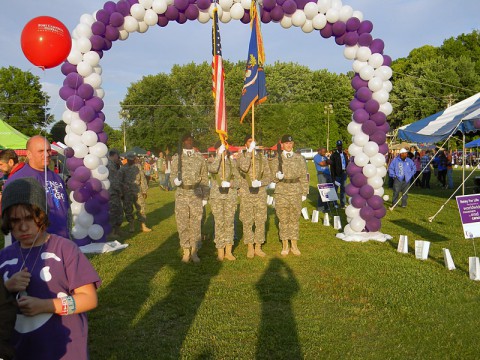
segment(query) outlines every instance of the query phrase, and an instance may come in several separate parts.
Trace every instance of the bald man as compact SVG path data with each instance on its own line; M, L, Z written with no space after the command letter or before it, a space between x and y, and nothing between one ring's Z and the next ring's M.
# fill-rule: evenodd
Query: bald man
M28 164L10 176L5 184L5 188L13 181L18 178L33 177L46 189L47 198L49 225L47 231L69 239L68 220L69 202L65 184L59 175L47 168L50 162L51 152L51 146L47 139L39 135L37 135L30 138L27 142L27 152Z

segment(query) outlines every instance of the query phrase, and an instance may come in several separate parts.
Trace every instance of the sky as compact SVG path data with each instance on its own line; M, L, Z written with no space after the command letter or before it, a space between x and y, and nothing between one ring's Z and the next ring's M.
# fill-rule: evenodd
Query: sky
M203 24L197 21L189 21L185 24L171 23L166 27L150 27L146 33L132 33L126 41L116 41L100 62L102 69L106 122L116 129L121 128L121 121L118 115L120 105L131 83L141 80L143 76L161 73L169 73L174 64L211 62L211 23ZM365 20L371 20L374 26L372 33L373 37L382 39L385 43L384 53L396 59L408 56L411 50L425 45L440 46L445 39L480 29L480 0L344 0L343 4L362 12ZM35 17L47 15L59 19L71 31L79 24L81 15L92 14L103 7L106 1L92 0L14 0L3 6L0 16L0 67L15 66L24 71L29 71L40 78L43 88L51 97L49 106L56 120L60 120L66 105L57 93L65 78L58 67L42 71L31 64L22 53L20 42L21 32L26 23ZM351 70L352 63L343 56L343 46L336 45L333 38L323 39L317 31L306 33L295 27L284 29L279 23L262 24L267 65L277 61L298 63L314 70L323 69L337 73L345 73ZM223 58L232 61L246 60L250 35L249 25L233 20L226 24L220 23Z

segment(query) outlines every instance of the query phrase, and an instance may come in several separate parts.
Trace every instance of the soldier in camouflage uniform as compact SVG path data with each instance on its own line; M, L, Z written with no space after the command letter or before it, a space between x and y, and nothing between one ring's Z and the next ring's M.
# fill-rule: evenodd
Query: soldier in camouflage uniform
M209 196L208 177L207 169L205 161L202 155L193 149L193 135L187 134L182 137L182 149L181 154L177 154L173 157L171 171L171 175L173 182L177 187L175 198L175 213L178 233L180 241L180 245L183 249L183 253L182 262L188 262L191 260L198 263L200 260L197 253L201 240L201 225L203 213L203 208L206 204ZM179 166L179 155L181 162L181 166Z
M302 202L305 200L309 190L305 159L299 154L293 152L294 141L291 135L284 135L281 140L283 149L280 160L276 158L272 167L277 169L274 180L276 184L275 189L275 208L277 216L279 220L279 236L283 246L282 248L281 255L286 256L289 252L289 239L291 243L291 250L294 255L300 255L297 243L299 236L299 217L301 212ZM281 161L281 170L279 165Z
M215 225L215 242L218 253L217 259L221 261L225 258L229 260L236 260L232 253L232 249L234 242L234 219L237 206L238 181L239 177L236 162L229 157L224 145L219 141L214 145L217 150L217 156L209 161L207 167L210 174L211 181L210 198L210 203Z
M112 231L109 236L113 238L118 238L120 227L123 221L122 192L122 188L119 175L120 163L121 165L118 151L113 149L109 151L109 157L107 167L109 172L108 179L110 181L109 196L109 208L110 224L112 227Z
M262 257L266 255L261 248L265 240L265 223L267 219L267 195L266 188L272 180L271 171L267 159L260 153L256 154L255 149L255 143L250 135L247 135L244 142L246 147L246 151L239 155L237 161L240 178L240 219L243 224L243 229L244 243L248 245L247 257L252 258L256 255ZM255 152L254 162L252 159ZM255 225L255 231L252 229Z
M149 232L152 230L146 226L146 219L145 200L147 196L148 185L142 168L136 161L136 156L134 152L129 152L126 154L127 164L119 169L119 173L120 181L123 187L124 201L124 209L126 218L129 223L129 231L134 233L135 229L133 212L133 208L135 206L137 218L141 224L141 228L143 232Z

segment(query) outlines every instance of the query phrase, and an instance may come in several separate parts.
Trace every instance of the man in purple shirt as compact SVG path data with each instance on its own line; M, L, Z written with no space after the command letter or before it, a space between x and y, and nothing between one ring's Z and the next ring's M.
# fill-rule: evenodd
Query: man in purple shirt
M28 163L23 168L11 175L5 184L5 187L14 180L20 178L30 177L34 178L44 187L46 192L48 209L47 211L50 225L47 230L50 233L59 235L68 239L69 237L68 218L69 202L65 184L59 175L47 168L50 162L51 152L51 146L47 139L39 135L37 135L30 138L27 142L27 153Z

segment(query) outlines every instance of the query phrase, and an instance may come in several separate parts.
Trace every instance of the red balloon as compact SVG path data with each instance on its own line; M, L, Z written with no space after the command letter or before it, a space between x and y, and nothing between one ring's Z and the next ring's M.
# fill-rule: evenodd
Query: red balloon
M45 16L41 16L33 19L27 23L22 31L21 38L21 47L24 54L29 61L34 65L46 69L55 67L61 64L66 59L70 52L72 43L70 33L63 23L53 17Z

